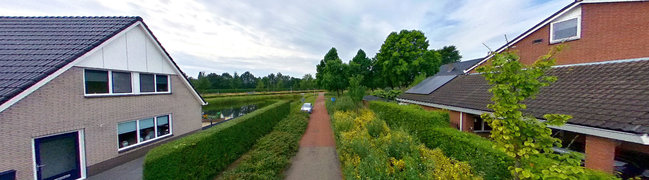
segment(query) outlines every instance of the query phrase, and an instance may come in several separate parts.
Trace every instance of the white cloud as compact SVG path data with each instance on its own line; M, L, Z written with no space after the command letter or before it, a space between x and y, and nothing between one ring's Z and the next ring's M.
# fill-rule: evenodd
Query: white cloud
M339 0L329 1L301 1L297 0L281 1L226 0L220 1L198 0L145 0L75 1L54 0L48 1L23 0L4 2L0 10L0 15L133 15L142 16L147 24L185 72L194 77L198 71L217 72L242 72L248 70L257 75L280 72L298 77L306 73L315 73L315 66L318 62L331 47L336 47L342 59L346 61L352 58L358 49L364 49L369 56L373 56L389 33L403 29L420 29L428 36L432 48L440 48L446 45L456 45L465 59L477 58L485 55L487 50L481 43L485 43L494 49L504 44L504 33L511 39L569 3L572 0L558 0L547 2L540 2L533 0L508 0L494 1L480 0L410 1L390 0L377 2L368 0L358 1Z

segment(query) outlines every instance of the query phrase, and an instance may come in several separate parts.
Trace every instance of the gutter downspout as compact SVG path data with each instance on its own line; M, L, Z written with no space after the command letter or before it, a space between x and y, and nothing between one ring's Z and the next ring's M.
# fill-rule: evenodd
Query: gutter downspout
M460 121L459 126L460 124L459 129L461 131L463 131L463 112L460 112Z

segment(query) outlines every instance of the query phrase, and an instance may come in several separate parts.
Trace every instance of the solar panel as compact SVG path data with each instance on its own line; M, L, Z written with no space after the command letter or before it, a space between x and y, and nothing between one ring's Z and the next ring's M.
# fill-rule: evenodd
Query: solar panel
M406 93L417 94L429 94L431 93L442 86L456 77L458 75L444 75L442 76L433 76L426 79L418 84L412 88L406 91Z

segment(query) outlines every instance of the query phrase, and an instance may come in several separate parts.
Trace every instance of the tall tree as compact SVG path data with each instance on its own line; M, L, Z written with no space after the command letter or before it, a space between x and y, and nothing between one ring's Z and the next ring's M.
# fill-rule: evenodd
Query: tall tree
M434 74L441 64L441 58L439 53L427 49L429 45L426 37L421 31L415 30L403 30L398 33L393 32L387 37L376 56L376 66L381 66L381 77L385 79L390 87L402 87L411 83L416 75L421 73Z
M331 48L324 58L325 65L323 70L322 81L322 87L330 91L335 91L339 95L346 88L348 83L347 72L347 67L338 56L336 48Z
M325 62L323 58L322 60L320 60L319 64L316 65L316 84L320 87L324 87L323 84L322 80L324 75Z
M360 80L361 85L367 87L371 85L371 81L366 81L371 75L371 68L372 64L371 60L367 57L365 52L361 49L359 49L356 54L349 63L349 72L350 76L361 75L364 79Z
M462 57L459 53L455 46L451 45L452 46L445 46L437 51L439 54L440 52L441 60L441 64L446 64L456 62L458 62Z

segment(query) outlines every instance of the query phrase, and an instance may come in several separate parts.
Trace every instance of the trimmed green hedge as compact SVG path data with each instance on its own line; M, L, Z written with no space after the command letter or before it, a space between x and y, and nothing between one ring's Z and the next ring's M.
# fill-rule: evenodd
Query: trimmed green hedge
M441 149L445 155L460 161L467 161L475 171L486 179L507 179L511 177L507 167L512 163L512 159L508 157L502 152L492 148L493 142L474 134L462 132L449 127L449 118L448 113L439 111L427 111L416 105L399 105L395 103L372 101L370 104L370 108L386 121L391 128L396 128L401 127L410 131L422 141L427 147L432 149L437 148Z
M401 127L405 128L415 135L432 127L449 127L449 117L448 113L439 111L427 111L416 105L399 105L395 103L376 101L370 101L370 109L374 111L379 116L386 121L387 124L392 127Z
M145 158L143 174L145 179L149 180L176 179L212 179L220 172L237 159L244 153L248 151L259 138L269 133L278 122L289 114L290 106L288 101L280 101L256 111L201 132L190 135L159 146L148 152Z
M276 125L271 133L259 139L251 151L242 157L238 166L223 173L222 179L283 179L283 171L290 163L291 158L297 153L299 146L299 142L306 129L308 122L309 114L300 111L301 105L301 101L296 101L291 104L291 114L286 118L282 120Z

